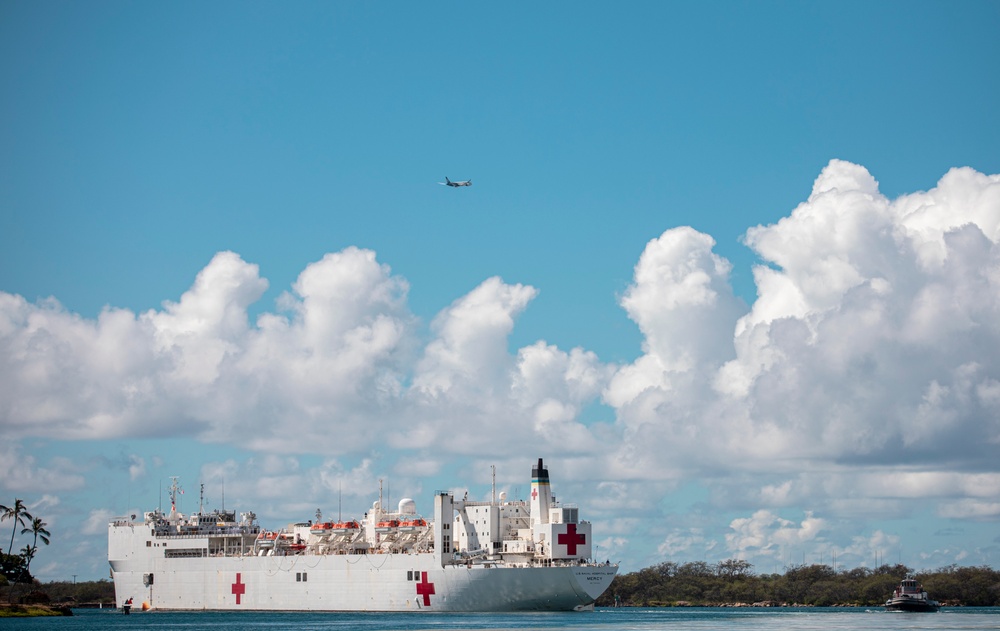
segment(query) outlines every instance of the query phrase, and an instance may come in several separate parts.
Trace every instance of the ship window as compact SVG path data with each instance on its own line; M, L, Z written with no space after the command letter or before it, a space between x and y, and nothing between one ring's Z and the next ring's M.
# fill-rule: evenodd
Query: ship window
M412 570L407 572L407 579L408 581L412 581L413 579L413 572Z
M296 573L296 582L301 582L301 573Z
M152 542L151 541L147 541L146 544L147 547L151 547Z
M303 572L302 575L302 581L305 582L307 581L307 573Z

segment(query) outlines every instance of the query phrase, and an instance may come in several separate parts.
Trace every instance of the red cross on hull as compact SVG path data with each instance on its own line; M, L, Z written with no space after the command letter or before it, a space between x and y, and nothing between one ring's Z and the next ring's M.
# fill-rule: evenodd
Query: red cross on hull
M246 584L241 583L241 573L236 573L236 581L232 585L232 592L236 597L236 604L239 605L241 604L241 597L246 591Z
M416 584L416 591L418 596L423 596L423 606L428 607L431 605L430 598L431 595L435 594L434 584L428 582L428 573L424 570L421 577L421 582Z

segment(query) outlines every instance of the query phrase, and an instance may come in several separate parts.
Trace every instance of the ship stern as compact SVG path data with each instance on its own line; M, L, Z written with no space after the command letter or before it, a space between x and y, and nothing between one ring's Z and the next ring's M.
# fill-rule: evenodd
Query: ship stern
M591 599L590 606L609 588L618 570L618 565L608 564L602 565L585 565L574 568L574 574L580 591L585 594Z

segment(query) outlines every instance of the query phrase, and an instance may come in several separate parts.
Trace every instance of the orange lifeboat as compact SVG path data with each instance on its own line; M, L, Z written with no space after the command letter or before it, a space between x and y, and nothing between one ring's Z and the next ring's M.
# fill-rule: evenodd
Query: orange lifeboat
M330 522L326 522L322 523L318 523L314 525L310 528L310 534L317 536L322 536L327 535L331 532L334 527L334 524Z
M262 548L269 548L273 547L277 536L276 532L266 531L261 531L257 538L257 545Z
M401 521L399 526L401 530L414 530L414 529L427 526L427 522L423 519L418 517L413 519Z

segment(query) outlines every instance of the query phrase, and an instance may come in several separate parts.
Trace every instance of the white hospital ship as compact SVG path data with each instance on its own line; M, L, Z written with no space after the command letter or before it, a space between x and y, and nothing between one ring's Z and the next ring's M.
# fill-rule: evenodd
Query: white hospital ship
M361 521L316 522L295 523L274 532L259 527L254 514L217 511L186 516L176 511L177 483L171 486L171 510L146 512L143 519L116 518L110 522L108 555L118 607L131 598L145 610L440 611L586 610L610 586L618 565L593 563L591 523L579 519L577 506L558 503L551 492L547 469L540 458L533 468L529 501L508 501L503 492L496 501L478 502L455 498L451 492L435 493L433 521L418 516L412 499L402 499L395 511L387 511L378 500Z

